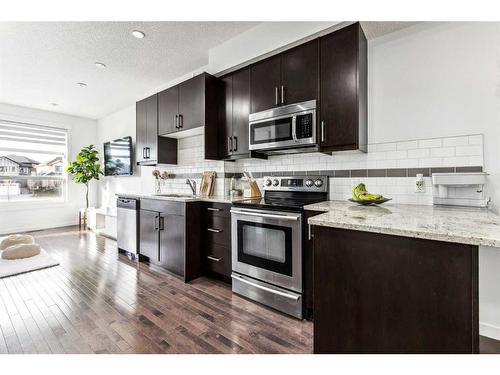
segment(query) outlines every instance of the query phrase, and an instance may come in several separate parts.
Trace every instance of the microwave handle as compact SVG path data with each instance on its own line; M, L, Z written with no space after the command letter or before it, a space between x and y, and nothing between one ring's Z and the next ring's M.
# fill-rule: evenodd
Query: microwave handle
M293 116L292 119L292 137L295 143L298 143L297 135L296 122L296 116Z

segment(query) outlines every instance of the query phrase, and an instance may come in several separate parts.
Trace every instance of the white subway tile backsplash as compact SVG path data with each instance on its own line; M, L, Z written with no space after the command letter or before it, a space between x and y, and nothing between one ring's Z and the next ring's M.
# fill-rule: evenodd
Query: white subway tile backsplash
M443 166L443 159L441 158L422 158L424 159L419 159L419 167L439 167Z
M433 157L448 157L455 156L455 147L442 147L438 148L434 148L430 149L430 156Z
M427 148L442 147L442 140L441 138L437 138L435 139L431 139L419 140L418 143L418 147L421 148Z
M393 151L397 150L397 143L393 142L394 143L385 143L375 144L375 151Z
M455 137L447 138L443 139L443 147L447 147L458 146L466 145L470 142L469 141L467 136L463 136L461 137Z
M414 149L418 148L418 141L414 140L416 141L412 141L398 142L397 145L397 150L405 150Z
M425 158L430 156L430 149L426 148L421 148L423 149L415 149L409 150L407 151L408 155L408 158Z
M476 145L468 145L466 146L460 146L456 147L456 155L459 156L477 156L482 154L482 146Z
M468 136L468 143L471 145L483 145L483 135L481 134L477 134L479 135L474 135Z
M390 151L386 152L386 155L387 159L405 159L409 156L408 155L406 150L401 150L399 151Z

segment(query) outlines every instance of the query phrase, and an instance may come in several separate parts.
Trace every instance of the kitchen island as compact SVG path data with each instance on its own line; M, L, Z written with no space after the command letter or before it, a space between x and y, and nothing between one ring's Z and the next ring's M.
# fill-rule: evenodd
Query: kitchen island
M307 210L314 211L319 214L309 218L308 223L312 226L314 255L314 353L479 353L478 309L478 246L500 246L500 218L492 212L476 209L407 205L361 206L341 201L330 201L307 206Z

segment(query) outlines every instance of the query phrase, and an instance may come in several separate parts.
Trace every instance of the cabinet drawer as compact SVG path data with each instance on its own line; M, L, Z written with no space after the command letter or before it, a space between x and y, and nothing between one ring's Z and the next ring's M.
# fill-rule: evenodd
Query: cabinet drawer
M209 243L217 244L225 246L230 246L231 240L231 236L230 219L222 216L215 216L207 215L205 222L205 227L204 229L206 238Z
M141 199L141 208L147 210L161 212L167 214L179 215L184 216L185 214L185 203L183 202L170 201L166 200L152 199Z
M230 217L230 213L231 205L226 203L206 202L205 203L203 208L203 212L208 216L212 215L213 216L221 216Z
M231 271L231 251L229 247L222 246L215 244L208 246L205 251L204 260L205 270L210 272L214 272L225 276L230 277Z

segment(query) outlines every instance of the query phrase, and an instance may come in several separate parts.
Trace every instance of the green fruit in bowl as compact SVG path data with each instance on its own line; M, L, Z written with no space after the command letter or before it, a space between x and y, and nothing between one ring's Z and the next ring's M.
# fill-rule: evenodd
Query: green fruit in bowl
M353 188L352 193L352 198L353 200L362 201L378 201L386 199L382 196L383 195L369 193L366 189L366 188L365 184L361 183L359 184Z

